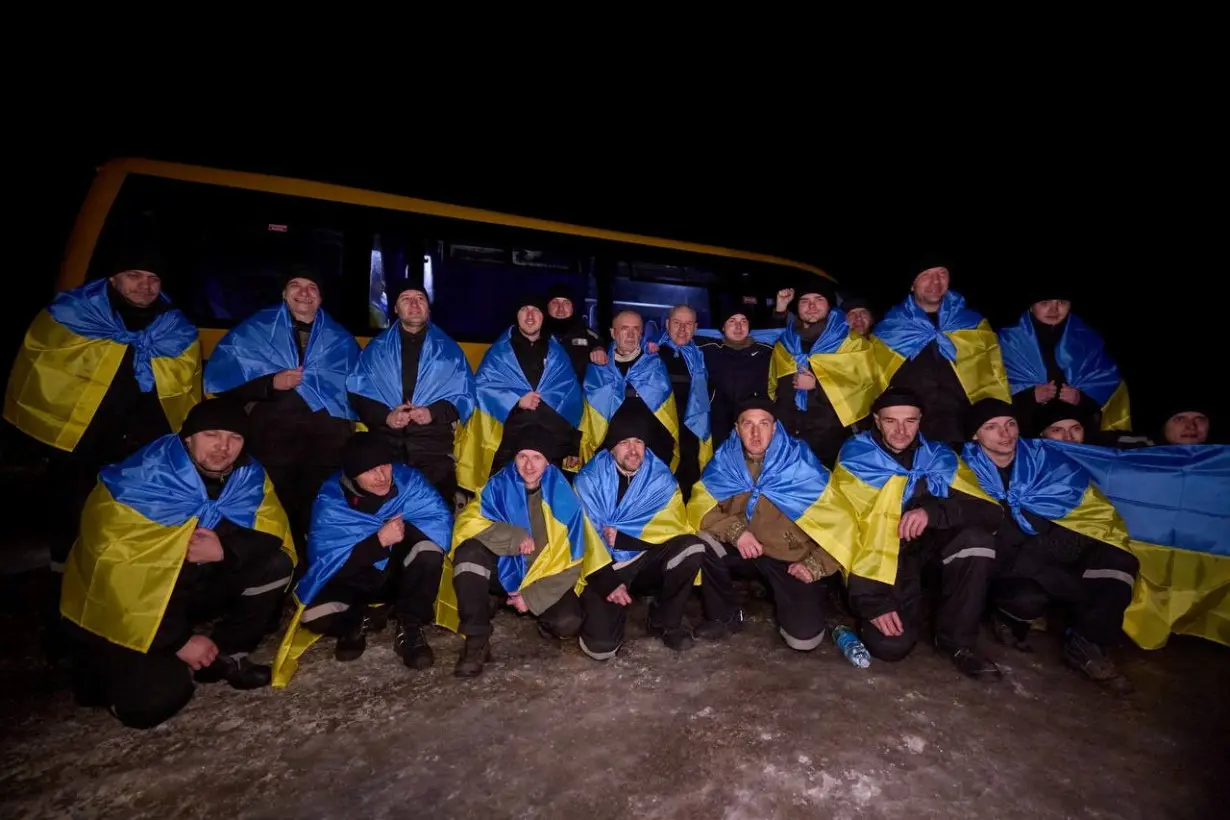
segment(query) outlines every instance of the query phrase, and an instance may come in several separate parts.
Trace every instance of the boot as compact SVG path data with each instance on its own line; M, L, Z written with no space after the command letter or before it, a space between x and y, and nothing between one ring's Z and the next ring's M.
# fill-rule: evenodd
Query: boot
M1134 688L1130 681L1119 672L1111 660L1103 652L1099 646L1081 636L1076 632L1069 630L1063 644L1063 655L1065 663L1106 689L1118 695L1126 695L1133 692Z
M1001 644L1015 649L1022 652L1032 653L1033 649L1029 641L1029 635L1031 628L1031 622L1017 620L1000 611L995 611L991 617L991 629L993 637Z
M395 640L395 651L400 655L405 666L410 669L421 670L429 668L434 664L434 654L426 639L421 626L402 626L400 622Z
M717 641L723 639L728 635L742 631L744 624L744 615L741 609L737 609L727 620L707 620L697 626L693 632L694 637L698 639Z
M337 638L334 655L336 660L340 662L348 662L356 660L363 655L366 648L366 634L370 623L369 616L365 615L345 634Z
M198 683L207 684L226 680L232 688L243 690L255 689L269 686L272 678L271 667L251 662L246 654L230 655L219 654L211 664L195 672L194 677Z
M655 622L655 607L650 607L646 629L649 634L661 638L663 642L668 648L679 652L688 650L695 645L691 633L685 628L681 626L669 628Z
M491 661L491 654L488 636L467 636L463 650L455 667L454 673L456 677L468 678L477 676L482 673L483 663Z
M379 604L367 607L367 619L368 621L366 629L368 633L378 633L383 631L386 627L389 620L392 607L388 604Z
M947 653L951 658L954 665L961 673L976 680L987 682L995 682L1002 680L1002 672L993 662L979 654L976 650L964 646Z

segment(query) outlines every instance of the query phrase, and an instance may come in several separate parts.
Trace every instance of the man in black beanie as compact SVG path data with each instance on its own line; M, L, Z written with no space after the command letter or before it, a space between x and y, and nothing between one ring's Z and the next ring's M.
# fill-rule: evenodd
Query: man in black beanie
M1090 417L1081 406L1059 401L1052 401L1032 411L1033 433L1035 437L1075 443L1084 443L1091 424Z
M544 331L563 345L568 354L578 381L583 381L592 351L604 349L604 339L597 333L587 327L583 313L578 310L578 305L584 307L583 297L578 303L573 287L562 283L554 286L547 292Z
M841 308L845 311L848 322L853 330L866 339L870 334L875 324L875 316L871 309L870 303L866 298L851 296L841 301Z
M750 399L766 396L769 370L772 354L772 346L755 340L751 335L751 330L758 327L764 318L757 296L748 294L737 299L724 310L720 318L722 338L718 340L706 339L700 346L709 376L709 387L711 395L711 434L714 451L734 432L735 420L742 405Z

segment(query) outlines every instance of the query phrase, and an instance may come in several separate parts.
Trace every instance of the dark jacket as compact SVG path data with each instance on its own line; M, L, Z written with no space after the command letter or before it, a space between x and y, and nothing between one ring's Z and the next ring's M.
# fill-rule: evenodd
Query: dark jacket
M557 466L561 466L565 458L579 455L581 433L544 401L534 410L528 410L515 405L504 423L501 443L494 457L491 470L492 475L511 461L528 428L535 427L542 431L553 444L552 452L543 454ZM546 333L537 340L531 341L515 328L510 336L510 343L519 365L529 384L536 390L544 373L548 349ZM542 436L534 436L535 440L542 440Z
M767 396L768 377L772 354L772 346L754 341L743 347L732 347L723 340L706 342L700 346L708 370L711 404L711 425L714 450L732 434L740 406L751 398Z
M1034 330L1042 360L1046 368L1048 381L1052 381L1060 388L1066 385L1065 374L1055 359L1055 348L1061 338L1067 322L1067 318L1058 325L1053 326L1040 322L1031 314L1029 318ZM1030 435L1040 433L1036 428L1035 415L1043 405L1037 404L1034 388L1030 387L1014 394L1012 402L1018 414L1018 419L1023 435ZM1100 417L1101 408L1096 401L1082 392L1078 407L1088 421L1090 429L1085 430L1088 438L1097 432L1095 421ZM1057 397L1051 401L1060 401Z
M951 363L941 353L935 341L926 346L914 359L905 361L893 376L890 385L908 389L916 393L924 404L921 431L928 439L959 447L964 439L962 424L970 403ZM928 314L932 321L938 326L938 314Z
M586 327L580 317L575 316L567 320L557 320L548 316L545 320L544 331L556 339L566 350L578 379L583 383L592 351L605 347L603 337Z

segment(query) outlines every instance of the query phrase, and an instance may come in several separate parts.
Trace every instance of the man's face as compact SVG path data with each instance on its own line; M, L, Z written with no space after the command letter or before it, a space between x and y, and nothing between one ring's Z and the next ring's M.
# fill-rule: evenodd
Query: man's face
M612 450L612 454L616 462L625 472L635 473L644 462L645 446L643 440L636 438L628 438L620 441Z
M826 297L816 293L803 293L798 300L798 316L804 323L813 324L819 322L826 318L831 308Z
M398 296L395 307L397 315L402 323L410 327L421 327L428 321L430 314L430 308L425 293L417 290L409 290L403 292Z
M770 413L763 410L746 410L738 418L736 427L746 453L755 456L763 455L767 450L775 433L775 417Z
M1052 299L1038 302L1031 306L1031 314L1041 323L1052 326L1060 324L1069 315L1071 304L1069 300Z
M874 414L874 421L886 445L894 452L902 452L912 444L917 436L922 416L920 408L906 405L883 408Z
M548 304L548 313L552 318L561 320L570 318L573 313L573 305L571 300L565 297L554 297Z
M1060 441L1079 443L1083 443L1085 434L1083 425L1075 419L1062 419L1044 429L1041 433L1042 438Z
M379 496L385 496L390 490L393 483L393 470L391 464L383 464L362 473L355 478L356 482L361 489L369 493Z
M748 337L750 330L749 320L744 314L736 314L725 321L722 329L725 340L733 342L742 342Z
M926 270L919 274L914 281L912 291L919 303L924 306L937 306L948 292L949 286L949 271L942 267L934 267Z
M522 333L528 337L533 337L541 332L544 317L541 311L537 306L527 305L520 308L517 315L517 321L518 327Z
M624 312L615 318L611 331L617 351L621 354L627 356L639 349L642 337L643 325L641 318L638 314L631 312Z
M1164 428L1164 437L1166 442L1170 444L1202 444L1207 442L1210 426L1209 418L1205 414L1194 411L1186 411L1175 414L1167 421Z
M861 336L866 337L869 335L874 324L871 312L866 308L859 307L852 310L847 314L847 320L852 329Z
M671 341L677 346L684 346L691 342L696 328L696 313L690 309L682 308L673 311L668 321L667 329Z
M218 430L198 432L185 439L185 444L192 459L204 471L212 473L222 473L229 469L240 456L244 443L244 437L232 431Z
M293 316L300 321L313 321L320 306L322 301L319 288L315 282L304 278L293 278L287 283L283 294L284 300Z
M1016 420L1009 416L991 418L979 428L974 437L986 452L993 455L1006 456L1013 455L1019 438L1019 428Z
M538 488L549 463L543 454L533 450L520 450L515 457L516 468L528 489Z
M127 270L112 276L108 279L126 301L140 307L147 307L157 300L161 292L161 278L153 272L136 270Z

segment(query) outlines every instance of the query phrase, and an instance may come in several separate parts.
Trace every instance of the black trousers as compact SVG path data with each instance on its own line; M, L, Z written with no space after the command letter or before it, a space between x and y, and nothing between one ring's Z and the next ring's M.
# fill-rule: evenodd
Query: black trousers
M319 634L334 637L346 635L359 625L368 606L374 604L391 604L401 626L407 630L431 624L443 568L444 552L414 527L406 525L406 536L393 552L385 569L383 583L374 587L369 584L330 579L305 609L300 622L303 627Z
M902 660L913 648L921 634L924 575L939 573L939 604L936 614L935 636L938 644L947 649L975 647L986 602L996 554L994 536L980 528L968 527L959 530L929 531L913 542L901 544L895 583L891 586L855 576L849 580L849 597L854 614L860 619L859 634L871 655L886 661ZM892 610L898 613L904 632L899 636L887 636L869 621Z
M700 442L694 433L684 425L681 420L679 435L680 461L675 476L681 490L685 503L689 500L693 486L700 478L699 452Z
M467 637L489 636L492 632L492 612L489 602L489 595L507 596L508 592L501 585L498 574L498 557L476 539L470 539L457 546L453 554L454 568L453 582L458 604L460 632ZM554 637L571 638L581 630L584 614L576 592L570 590L536 618Z
M1001 557L992 589L993 604L1005 615L1021 621L1029 621L1043 616L1050 601L1060 602L1070 607L1072 628L1087 639L1104 647L1118 643L1125 611L1131 602L1135 580L1139 570L1138 558L1128 552L1091 538L1076 561L1062 562L1049 559L1045 535L1028 538L1019 548Z
M266 469L279 500L287 514L299 559L297 569L300 576L305 569L307 562L307 536L310 526L311 507L323 484L336 471L336 467L305 464L290 465L267 465Z
M450 456L413 455L405 462L410 466L419 470L424 476L437 490L446 503L451 512L456 508L455 496L458 489L455 470L455 460Z
M733 578L759 579L769 586L774 600L775 614L780 633L789 647L801 651L811 651L823 642L826 619L825 589L821 582L806 583L789 574L789 563L763 555L754 559L744 559L735 547L705 536L707 546L702 563L702 594L706 619L728 621L735 614L737 607L733 585Z
M631 595L652 595L656 599L650 610L650 620L655 625L674 630L681 625L687 600L697 573L701 569L706 546L697 536L683 535L669 540L651 550L641 553L639 557L614 571ZM581 648L594 659L605 660L613 656L623 641L628 608L611 602L593 587L586 587L580 598L585 617L580 634Z

